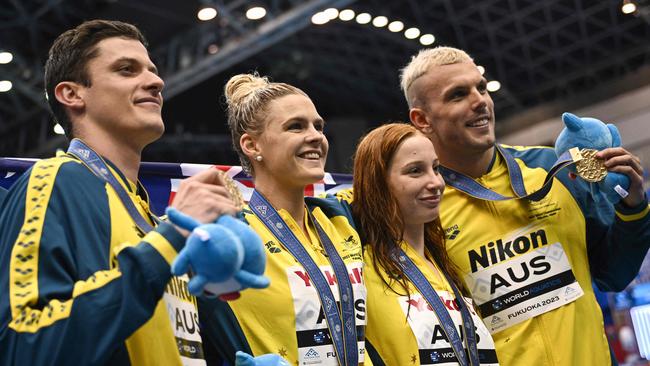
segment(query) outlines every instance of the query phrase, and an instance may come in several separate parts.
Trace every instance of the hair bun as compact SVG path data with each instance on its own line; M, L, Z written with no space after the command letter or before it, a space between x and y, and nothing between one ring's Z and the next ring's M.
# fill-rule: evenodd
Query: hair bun
M269 83L267 77L262 77L255 73L253 74L239 74L231 77L224 88L226 100L229 105L240 103L250 95L261 89L265 88Z

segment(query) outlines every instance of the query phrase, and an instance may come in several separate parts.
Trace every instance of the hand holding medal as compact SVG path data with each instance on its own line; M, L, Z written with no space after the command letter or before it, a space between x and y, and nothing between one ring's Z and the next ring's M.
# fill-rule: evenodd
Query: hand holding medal
M599 120L587 117L581 118L570 113L564 113L562 117L565 127L557 138L555 145L556 154L559 156L569 150L575 164L575 173L589 183L592 195L596 201L603 195L610 203L615 204L627 197L630 186L630 176L619 169L608 169L608 160L601 155L606 151L611 151L615 148L622 152L620 135L616 127L611 124L606 124ZM625 151L622 155L633 156Z
M240 212L243 208L245 203L242 195L236 184L232 178L228 174L223 171L216 169L222 182L228 193L232 201L238 212Z
M603 160L597 158L596 155L598 151L594 149L583 149L573 148L571 150L571 154L574 158L577 174L579 176L588 182L596 183L602 181L607 175L607 171Z

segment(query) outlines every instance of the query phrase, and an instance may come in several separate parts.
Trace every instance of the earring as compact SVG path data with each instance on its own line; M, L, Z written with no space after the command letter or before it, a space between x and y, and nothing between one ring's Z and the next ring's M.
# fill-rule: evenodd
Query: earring
M257 155L255 158L256 161L261 162L263 159L264 158L260 155Z

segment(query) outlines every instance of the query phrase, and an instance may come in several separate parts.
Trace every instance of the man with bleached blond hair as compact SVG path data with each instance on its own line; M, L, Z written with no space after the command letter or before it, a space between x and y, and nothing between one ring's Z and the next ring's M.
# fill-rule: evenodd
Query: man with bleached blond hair
M650 245L650 210L642 185L643 170L638 158L622 148L606 149L598 153L608 170L628 175L631 183L629 195L614 207L602 197L592 197L584 181L571 179L565 170L556 175L551 189L542 200L489 198L523 196L534 192L541 186L556 158L553 148L503 146L495 142L495 121L494 104L486 87L487 83L470 56L465 51L448 47L421 50L402 71L401 85L408 103L410 121L431 139L442 165L441 172L447 184L441 206L441 220L447 239L447 250L452 261L459 267L480 313L493 336L500 365L609 365L616 362L609 349L604 329L602 314L594 295L592 281L603 291L621 291L637 273Z

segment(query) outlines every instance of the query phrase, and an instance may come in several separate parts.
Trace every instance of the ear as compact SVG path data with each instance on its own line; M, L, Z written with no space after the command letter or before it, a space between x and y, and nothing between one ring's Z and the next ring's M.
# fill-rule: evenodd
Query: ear
M257 139L253 136L248 133L244 133L240 138L239 142L243 152L248 157L251 162L255 160L255 156L260 155L261 151L258 146Z
M583 122L581 118L573 114L566 112L562 114L562 119L564 123L568 130L573 131L580 131L583 127Z
M411 108L409 112L409 117L413 125L424 134L428 136L432 133L432 127L429 121L427 120L425 112L419 108Z
M77 83L68 81L64 81L57 84L54 89L54 97L62 104L66 107L71 109L78 110L82 110L85 106L85 102L83 98L83 86Z

